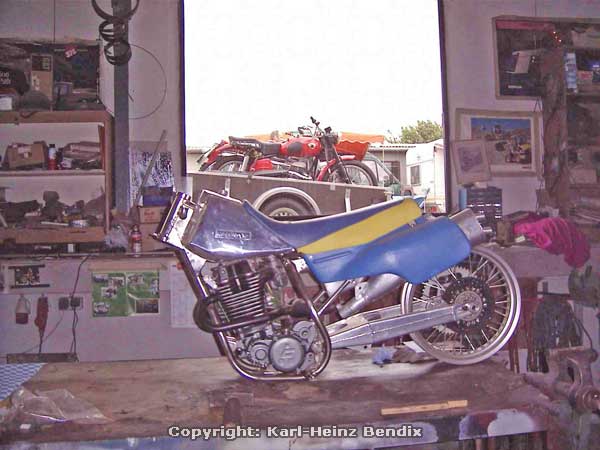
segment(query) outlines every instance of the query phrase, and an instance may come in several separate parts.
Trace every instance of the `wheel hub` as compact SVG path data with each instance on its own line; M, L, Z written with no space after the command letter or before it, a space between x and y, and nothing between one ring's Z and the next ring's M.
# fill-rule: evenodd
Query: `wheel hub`
M467 331L481 328L488 321L492 314L495 301L487 285L481 279L474 277L456 279L446 290L444 294L444 300L449 304L465 305L468 312L466 318L455 323L448 324L447 326L455 331Z

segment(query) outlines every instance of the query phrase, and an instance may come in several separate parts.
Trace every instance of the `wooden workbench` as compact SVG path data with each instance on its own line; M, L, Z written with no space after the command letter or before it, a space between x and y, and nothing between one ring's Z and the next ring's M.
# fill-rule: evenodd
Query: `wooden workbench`
M34 392L62 388L68 389L74 396L87 400L113 421L107 424L86 425L71 423L56 424L27 432L15 431L0 436L0 446L20 441L47 443L43 448L65 448L68 441L118 441L127 438L154 438L136 440L141 448L143 442L153 442L156 448L199 448L337 448L342 444L330 438L272 439L263 438L217 442L198 440L190 447L191 442L170 438L167 430L171 425L201 427L222 425L225 402L234 397L241 405L241 425L265 428L269 426L356 425L375 424L394 426L409 423L424 428L422 439L370 439L366 445L364 438L344 441L344 448L375 448L534 432L547 429L547 414L543 406L543 396L519 376L490 361L470 366L452 366L441 363L393 364L379 367L371 363L371 352L335 351L331 363L316 380L303 382L258 382L246 380L235 373L224 358L138 361L98 363L47 364L24 386ZM383 419L380 408L467 399L469 408L408 414ZM109 448L121 448L117 443Z

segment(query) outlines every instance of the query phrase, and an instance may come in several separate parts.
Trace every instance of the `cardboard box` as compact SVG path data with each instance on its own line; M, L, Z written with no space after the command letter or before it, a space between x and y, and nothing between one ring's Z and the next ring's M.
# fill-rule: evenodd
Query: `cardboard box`
M159 224L166 210L166 208L161 206L153 206L151 207L138 207L139 213L140 223L145 224Z
M32 66L31 73L31 88L42 93L52 102L53 98L53 56L50 54L31 54L31 61Z
M43 167L45 163L46 147L46 142L37 142L29 145L21 144L12 144L8 146L5 155L7 165L9 169L33 168L38 167Z
M140 231L142 234L142 252L148 252L168 249L168 246L154 239L151 234L156 232L158 228L158 224L140 224Z

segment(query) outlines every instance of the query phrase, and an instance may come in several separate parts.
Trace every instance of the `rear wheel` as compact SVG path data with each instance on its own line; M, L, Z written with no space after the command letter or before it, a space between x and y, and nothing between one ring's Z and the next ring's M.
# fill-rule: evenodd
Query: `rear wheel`
M336 164L330 168L323 178L324 182L344 183L345 178L343 170L345 169L351 184L371 186L377 186L377 181L375 176L369 167L360 161L342 161L343 168L340 164Z
M473 250L468 258L425 282L418 284L405 283L401 301L404 313L422 311L450 304L465 303L477 306L477 311L472 316L460 321L437 326L411 334L412 339L426 352L442 361L453 364L462 365L480 362L492 356L506 344L515 330L519 318L521 301L517 279L505 261L488 249L482 247Z
M277 197L265 203L259 210L270 217L306 216L315 214L315 212L304 203L296 198L290 197Z
M240 172L244 158L240 155L231 155L217 158L214 163L210 166L210 170L216 171L229 172Z

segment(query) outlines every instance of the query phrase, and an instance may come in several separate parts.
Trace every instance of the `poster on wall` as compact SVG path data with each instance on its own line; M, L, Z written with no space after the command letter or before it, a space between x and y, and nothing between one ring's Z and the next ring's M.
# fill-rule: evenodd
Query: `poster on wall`
M32 288L49 287L50 284L42 282L40 274L40 269L46 266L42 264L40 265L28 265L8 266L14 272L14 284L10 287L14 289L25 288Z
M167 145L164 142L159 149L159 154L154 165L151 170L149 177L142 191L142 202L143 206L165 206L169 203L174 184L174 179L171 154L167 149ZM151 162L154 151L157 145L157 142L141 141L132 141L130 145L130 201L132 206L140 189L144 175Z
M452 158L458 184L467 184L477 182L486 181L491 178L489 164L487 158L485 140L461 140L451 142L451 150Z
M538 128L539 114L526 112L487 111L479 110L465 110L457 109L457 126L456 135L458 139L469 140L479 140L485 143L486 158L489 164L491 174L497 176L532 175L539 174L541 166L540 155L540 140Z
M92 305L93 317L122 317L143 314L159 314L159 274L158 270L154 271L92 272Z

